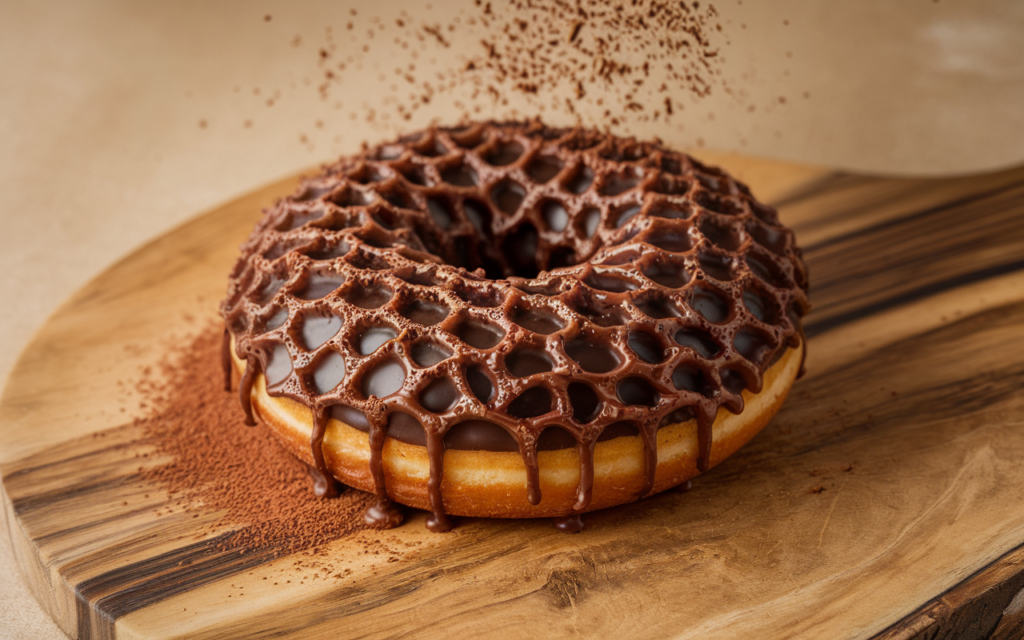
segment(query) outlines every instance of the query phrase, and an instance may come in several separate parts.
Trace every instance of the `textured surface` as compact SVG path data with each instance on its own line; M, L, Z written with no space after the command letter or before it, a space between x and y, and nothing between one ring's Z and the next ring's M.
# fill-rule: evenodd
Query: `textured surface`
M196 541L189 518L150 516L165 500L156 487L138 489L135 433L117 408L133 401L111 391L119 380L160 358L160 353L125 350L159 332L181 331L185 314L212 319L224 278L259 204L292 190L294 182L278 185L205 216L135 255L79 293L46 325L13 376L0 408L0 459L16 551L29 581L66 630L94 637L249 637L257 630L308 638L338 635L448 637L453 631L508 638L541 634L640 637L782 637L1013 638L1021 618L1011 602L1023 586L1024 511L1014 497L1024 492L1021 375L1024 274L1024 170L942 181L881 179L822 173L813 178L771 164L727 162L797 230L821 295L808 318L809 370L773 423L738 454L700 479L689 494L669 493L592 518L587 533L572 537L555 532L548 522L469 521L445 536L422 531L422 516L387 534L395 547L418 545L390 564L342 541L327 552L354 570L342 583L321 580L272 585L298 558L273 558L274 548L225 556ZM54 392L57 378L70 383Z
M698 469L708 469L713 422L720 406L739 414L743 407L742 389L761 390L763 371L789 347L799 345L800 317L807 311L807 273L791 231L780 224L776 210L755 201L747 187L724 172L661 146L582 130L554 130L532 123L429 130L342 160L267 211L242 249L222 309L240 357L248 360L240 394L247 409L254 371L265 372L269 392L308 404L320 425L311 446L323 474L322 434L328 414L369 432L376 493L386 498L380 459L386 430L403 428L433 452L471 431L506 431L528 469L531 503L540 502L536 453L556 422L582 453L576 510L585 510L591 498L593 444L611 428L642 434L648 454L645 494L654 486L656 428L697 417L700 447ZM440 481L432 481L431 502L442 520ZM440 478L439 457L431 461L431 477Z

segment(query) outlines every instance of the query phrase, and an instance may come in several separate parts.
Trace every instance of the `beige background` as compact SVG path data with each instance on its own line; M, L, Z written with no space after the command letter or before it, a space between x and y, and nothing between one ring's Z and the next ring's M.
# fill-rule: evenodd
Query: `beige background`
M5 379L33 331L59 303L90 278L135 247L209 207L390 133L349 119L346 110L365 111L379 102L381 88L370 68L334 90L331 101L318 99L316 57L326 26L343 24L352 5L367 19L375 11L388 20L404 8L414 15L441 22L472 1L436 2L428 14L421 3L270 2L172 3L0 2L0 252L0 379ZM1024 3L967 1L759 2L717 2L722 24L723 79L744 92L742 101L721 91L702 101L679 93L686 110L670 127L647 125L633 129L699 152L701 147L868 172L942 175L983 171L1024 162ZM0 638L63 638L26 592L14 567L5 535L0 539ZM443 96L408 127L452 113ZM439 67L449 65L474 43L455 41L451 52L436 54ZM377 63L387 69L402 53L394 49Z

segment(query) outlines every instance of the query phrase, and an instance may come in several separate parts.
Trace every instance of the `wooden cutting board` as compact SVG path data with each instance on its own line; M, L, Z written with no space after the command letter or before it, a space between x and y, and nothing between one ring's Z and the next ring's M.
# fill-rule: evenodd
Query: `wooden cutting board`
M383 637L590 638L1021 638L1024 630L1024 169L944 180L870 178L734 157L717 159L740 175L796 229L810 266L814 310L808 318L809 371L770 426L738 454L696 481L691 493L672 493L592 515L581 535L559 534L547 521L465 521L449 535L428 534L421 514L385 535L398 560L365 554L358 535L331 543L324 553L351 570L345 581L282 579L297 558L223 553L195 541L194 530L210 518L154 514L168 499L159 486L140 487L135 456L143 446L129 426L139 401L124 382L161 358L160 350L132 348L153 336L188 334L183 318L212 319L237 247L266 203L295 186L291 178L212 211L142 248L104 273L59 309L24 352L0 401L0 465L13 545L23 574L39 600L69 635L80 638Z

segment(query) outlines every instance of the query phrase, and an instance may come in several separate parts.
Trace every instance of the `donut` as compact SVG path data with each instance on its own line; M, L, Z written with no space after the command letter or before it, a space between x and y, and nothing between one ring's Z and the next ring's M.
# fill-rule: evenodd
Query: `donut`
M582 128L555 129L533 121L431 128L341 159L266 210L240 251L220 311L225 323L223 361L227 389L236 381L247 425L260 418L295 456L309 464L317 496L331 496L341 483L376 495L366 521L377 527L395 526L403 520L399 504L427 510L429 530L448 530L454 516L509 518L552 517L565 532L582 529L581 513L630 502L678 486L721 462L757 434L777 411L804 367L805 345L800 319L809 309L807 271L792 231L782 225L775 210L756 201L744 183L664 145Z

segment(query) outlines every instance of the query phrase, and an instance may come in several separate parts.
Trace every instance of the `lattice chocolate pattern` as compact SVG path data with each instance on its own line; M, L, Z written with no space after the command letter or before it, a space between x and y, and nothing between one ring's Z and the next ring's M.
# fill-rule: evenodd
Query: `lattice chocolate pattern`
M327 474L320 445L330 416L370 433L371 467L378 497L387 500L380 454L387 435L427 447L431 462L431 528L448 527L439 491L444 447L520 451L527 469L529 502L540 503L537 449L577 446L582 466L575 511L588 507L593 483L592 449L599 438L638 432L645 442L646 494L653 485L658 427L697 418L700 471L707 470L712 424L720 405L737 414L743 408L742 390L760 391L766 368L801 339L800 317L808 310L806 269L791 231L780 224L776 211L755 201L745 185L657 142L641 142L586 130L557 130L535 123L480 123L461 128L433 128L340 160L268 209L242 248L221 310L239 357L247 361L240 392L248 423L252 423L250 392L256 372L264 372L269 394L290 397L310 407L315 418L311 447L320 474ZM330 488L329 474L317 482L320 493Z

